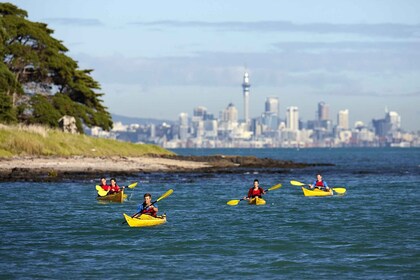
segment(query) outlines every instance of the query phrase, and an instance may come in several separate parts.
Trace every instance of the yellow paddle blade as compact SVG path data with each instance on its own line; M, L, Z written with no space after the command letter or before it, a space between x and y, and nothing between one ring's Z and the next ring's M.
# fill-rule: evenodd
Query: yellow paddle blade
M269 188L268 191L269 191L281 188L282 186L282 184L279 184L275 185Z
M292 180L290 181L291 185L298 186L303 186L307 185L298 181Z
M103 188L101 186L97 185L96 186L96 190L99 191L103 190Z
M239 200L231 200L226 203L231 206L235 206L239 204L238 203L241 201Z
M157 202L169 196L173 193L173 189L168 190L165 194L164 194L156 200Z
M129 188L135 188L136 187L138 183L136 182L134 183L133 183L127 186Z
M344 188L332 188L332 190L339 194L344 194L346 191L346 189Z
M108 193L108 191L106 191L102 189L103 190L98 190L98 195L101 196L106 196Z

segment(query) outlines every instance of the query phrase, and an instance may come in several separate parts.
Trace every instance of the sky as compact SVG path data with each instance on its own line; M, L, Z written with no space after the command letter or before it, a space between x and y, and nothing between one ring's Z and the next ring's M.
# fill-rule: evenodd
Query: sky
M18 0L10 2L27 11L29 20L46 23L54 31L53 35L69 49L67 55L78 61L80 69L94 69L92 75L101 85L104 104L111 113L131 117L177 120L181 111L192 115L194 107L203 106L216 116L232 102L238 110L240 119L244 117L242 89L241 85L245 70L250 74L250 117L258 117L264 111L266 97L278 97L280 105L280 117L285 119L287 106L299 107L299 117L304 121L315 119L318 103L322 101L330 106L330 118L336 123L338 110L348 109L352 126L357 120L369 125L372 119L384 119L386 110L397 112L401 117L401 127L407 131L420 131L420 0L357 0L347 1L325 0L271 0L248 1L244 0L214 0L210 1L184 0L173 1L109 0Z

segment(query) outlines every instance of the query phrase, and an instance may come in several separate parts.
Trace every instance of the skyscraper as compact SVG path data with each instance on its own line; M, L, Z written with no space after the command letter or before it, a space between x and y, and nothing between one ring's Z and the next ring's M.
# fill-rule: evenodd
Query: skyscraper
M250 123L249 110L249 91L250 87L249 76L248 72L245 72L244 74L242 86L243 90L244 102L244 121L246 124L248 128Z
M329 105L324 102L319 102L318 105L318 121L322 121L329 120Z
M349 110L347 109L343 110L340 110L338 113L337 118L337 122L338 126L342 129L348 130L349 128Z
M188 134L188 114L186 113L180 113L179 116L179 139L182 140L187 140Z
M295 131L299 130L299 120L298 107L292 106L291 106L287 108L287 119L286 117L287 124L287 128L291 131Z
M272 113L277 115L278 117L279 115L279 101L277 97L269 97L266 99L265 106L265 112L268 113Z
M236 123L238 120L238 112L233 103L230 103L227 108L223 111L222 116L222 120L225 122L232 123Z

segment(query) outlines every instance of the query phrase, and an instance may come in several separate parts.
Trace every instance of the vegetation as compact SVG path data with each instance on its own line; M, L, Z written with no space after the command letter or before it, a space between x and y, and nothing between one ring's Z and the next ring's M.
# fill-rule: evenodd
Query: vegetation
M152 154L168 155L173 153L160 147L153 145L136 144L107 139L96 138L80 134L71 134L62 132L56 129L51 129L40 126L20 126L16 125L10 126L0 125L0 157L25 156L74 156L78 155L95 157L104 156L142 156Z
M105 130L110 130L112 126L112 118L106 107L103 106L101 98L104 94L96 92L101 87L90 75L93 70L82 70L78 68L77 62L65 55L68 50L61 42L52 37L53 30L49 29L46 24L27 20L27 12L9 3L0 3L0 122L8 124L18 123L31 124L43 124L52 127L58 127L58 119L65 115L69 115L75 118L78 131L83 134L83 124L89 127L98 126Z

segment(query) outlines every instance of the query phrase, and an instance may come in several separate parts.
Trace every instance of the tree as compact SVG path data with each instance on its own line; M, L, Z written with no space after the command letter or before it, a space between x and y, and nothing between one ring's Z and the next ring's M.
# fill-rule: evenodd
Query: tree
M12 109L0 107L0 110L8 110L9 114L15 113L17 121L28 123L40 123L55 127L57 114L70 114L76 118L79 132L83 132L83 124L89 127L98 126L106 130L112 129L112 119L101 99L104 93L96 93L100 88L100 84L90 76L92 70L82 70L78 68L77 62L65 54L68 50L60 41L52 37L53 30L49 29L46 24L27 20L27 12L9 3L0 3L0 58L0 94L8 96L12 103ZM51 109L46 116L37 115L38 111L45 112Z

